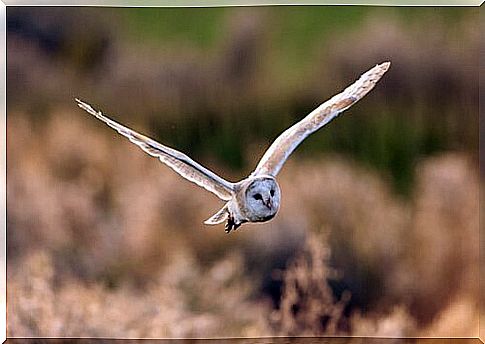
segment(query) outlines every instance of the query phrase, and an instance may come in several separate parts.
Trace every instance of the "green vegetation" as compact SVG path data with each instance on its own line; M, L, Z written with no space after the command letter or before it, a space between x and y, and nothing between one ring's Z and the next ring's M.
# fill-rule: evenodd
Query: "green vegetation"
M473 9L428 8L424 9L353 6L278 6L245 9L239 8L147 8L123 9L118 12L127 21L126 32L131 39L161 47L176 43L214 54L220 54L231 33L231 28L238 12L246 11L262 30L256 32L259 42L256 59L272 62L262 63L257 71L250 71L263 74L258 79L272 78L277 87L291 91L303 88L307 80L315 82L315 71L323 70L322 64L330 66L335 64L331 45L341 37L345 39L350 32L358 33L366 22L377 22L376 18L381 18L383 30L401 30L400 25L411 27L411 36L419 33L420 28L425 29L429 20L444 26L444 32L460 35L460 24L469 19ZM451 129L445 125L436 126L431 121L418 118L411 113L418 112L420 108L412 109L405 113L393 106L392 110L376 108L372 113L363 113L350 117L346 115L331 124L331 129L324 129L302 145L297 154L316 154L334 151L349 155L358 160L389 175L397 192L406 195L412 190L414 165L421 157L455 146L457 138L449 135ZM300 118L311 108L306 104L299 104L297 99L284 99L282 104L264 104L264 110L257 104L243 104L233 113L224 116L198 107L198 113L185 119L179 117L176 130L159 121L153 124L158 128L157 134L176 146L196 156L213 155L220 161L237 170L250 170L252 166L247 166L245 144L260 141L262 148L284 128L274 123L289 125ZM384 56L390 56L394 63L389 78L398 78L392 75L403 59L409 59L409 52L400 51L399 41L395 51L384 52ZM437 38L431 33L423 32L431 42ZM356 53L349 41L348 56ZM416 49L429 49L433 46L424 47L416 43ZM324 83L339 75L329 75ZM434 93L429 87L422 91ZM431 86L437 88L443 86L436 83ZM407 94L412 95L415 90L409 90ZM433 56L430 60L443 56ZM338 70L328 69L334 73ZM249 122L253 127L247 128Z
M139 41L141 36L142 40L147 40L157 45L163 45L172 42L180 43L185 41L194 44L200 48L206 48L215 44L220 35L226 9L222 8L123 8L118 11L118 14L127 20L127 32L133 40Z

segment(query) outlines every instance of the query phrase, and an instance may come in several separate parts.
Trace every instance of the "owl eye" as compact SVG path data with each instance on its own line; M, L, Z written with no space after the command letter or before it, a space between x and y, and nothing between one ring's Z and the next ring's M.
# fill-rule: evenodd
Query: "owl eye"
M270 191L270 195L273 196L274 196L275 193L274 189L271 189Z
M262 195L258 193L254 195L253 194L253 198L257 200L261 200L262 199Z

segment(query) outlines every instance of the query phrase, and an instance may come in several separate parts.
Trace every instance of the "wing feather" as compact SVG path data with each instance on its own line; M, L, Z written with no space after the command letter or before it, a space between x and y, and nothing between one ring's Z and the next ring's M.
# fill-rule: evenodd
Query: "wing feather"
M365 73L354 83L341 92L319 106L303 119L282 133L273 143L260 160L255 170L251 175L260 175L264 174L276 176L289 156L304 139L311 134L325 125L342 112L347 109L365 96L370 91L389 68L391 62L385 62L374 67Z
M234 184L220 177L191 159L186 155L169 147L163 145L120 124L112 120L105 116L99 111L94 110L90 105L76 98L78 106L102 121L122 135L126 137L133 143L140 147L144 151L150 155L157 158L183 177L213 193L223 200L227 201L231 199L234 191Z

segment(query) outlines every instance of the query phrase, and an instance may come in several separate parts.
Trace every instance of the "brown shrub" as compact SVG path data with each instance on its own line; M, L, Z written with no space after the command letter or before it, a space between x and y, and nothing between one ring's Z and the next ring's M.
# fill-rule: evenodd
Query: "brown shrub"
M187 182L105 128L92 129L86 118L60 111L40 125L29 121L21 115L14 116L7 122L8 140L8 307L9 335L24 336L34 335L185 336L350 333L356 335L410 335L439 333L443 335L474 335L475 328L463 326L463 320L477 319L478 249L478 171L464 153L451 153L423 160L416 169L417 186L410 202L395 196L381 175L338 157L328 155L325 161L305 161L294 157L283 170L279 179L283 192L283 204L279 216L267 224L249 225L227 237L221 230L204 227L201 222L222 205L215 198ZM305 237L310 238L306 254L289 263L283 282L283 297L272 321L266 295L261 294L260 283L276 268L281 268L304 247ZM328 280L333 269L339 270L341 287L351 293L351 300L336 298ZM310 234L328 227L328 238L315 240ZM293 313L295 304L305 311ZM349 305L349 312L342 312L344 305ZM248 273L248 261L254 269Z
M329 268L330 249L324 245L326 240L313 235L307 239L305 252L294 259L283 273L283 290L279 307L272 315L272 322L277 334L289 336L302 336L335 335L341 333L345 333L342 329L342 322L345 321L344 309L350 297L349 293L343 293L341 300L336 300L327 280L337 277L334 271Z
M255 303L247 300L253 286L247 281L242 280L240 274L242 261L240 257L233 255L216 263L206 271L201 271L190 257L181 251L158 277L156 281L142 291L126 284L116 289L108 289L100 284L84 283L65 277L58 282L51 257L44 250L29 254L19 265L23 268L10 272L8 288L8 336L18 336L81 337L85 336L102 337L154 338L175 337L250 336L268 332L263 317L267 311L264 303Z

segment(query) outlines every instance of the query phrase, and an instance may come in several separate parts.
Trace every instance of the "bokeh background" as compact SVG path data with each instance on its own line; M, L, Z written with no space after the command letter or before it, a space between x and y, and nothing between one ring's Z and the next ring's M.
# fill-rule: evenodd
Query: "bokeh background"
M450 336L478 336L478 73L479 49L478 8L442 8L295 6L271 7L197 8L9 7L7 11L7 257L7 336L174 337L223 337L295 335ZM390 60L393 66L372 92L350 110L305 141L292 156L278 176L284 199L278 216L272 222L245 226L228 236L220 227L207 227L201 223L223 205L215 196L188 182L76 107L74 96L86 100L115 119L185 153L233 182L250 173L261 155L278 134L377 63Z

